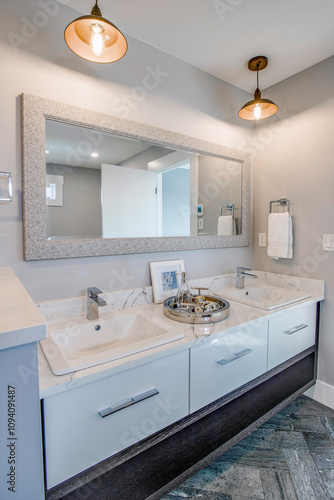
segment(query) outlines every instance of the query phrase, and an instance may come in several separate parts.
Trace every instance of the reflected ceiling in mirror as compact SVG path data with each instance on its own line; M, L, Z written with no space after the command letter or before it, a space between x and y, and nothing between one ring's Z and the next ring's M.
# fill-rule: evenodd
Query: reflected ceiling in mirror
M29 95L22 94L22 154L24 253L25 260L33 260L183 250L248 246L250 241L250 159L247 153L165 130ZM154 175L152 205L155 206L153 221L147 224L153 213L143 189L143 178L149 174ZM235 215L232 227L218 229L220 212L223 216ZM74 212L82 214L85 208L84 218L73 217ZM84 183L81 177L83 171L88 178ZM98 206L100 211L99 216L93 215ZM162 196L164 183L169 187ZM66 219L73 222L67 226L63 224ZM70 200L72 213L67 212ZM175 202L167 204L168 197ZM138 209L140 197L142 207Z

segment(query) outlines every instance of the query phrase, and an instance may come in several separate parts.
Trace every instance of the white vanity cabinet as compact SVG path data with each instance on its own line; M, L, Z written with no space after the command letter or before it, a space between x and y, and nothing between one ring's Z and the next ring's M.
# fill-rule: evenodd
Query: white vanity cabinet
M267 370L267 335L268 321L264 320L253 327L241 328L235 332L218 338L190 349L190 409L191 413L216 400L262 374Z
M58 485L56 491L66 491L67 485L75 485L74 476L82 472L81 478L90 478L88 468L98 465L93 469L103 482L103 466L97 464L141 441L136 447L114 457L108 463L112 470L131 459L135 477L141 474L140 486L124 472L115 475L113 484L108 483L108 491L114 499L127 480L127 488L140 488L137 498L145 498L155 492L150 490L152 483L151 474L160 475L160 470L184 472L184 463L197 464L203 457L203 448L208 456L230 439L232 430L237 435L298 391L308 389L315 381L315 368L317 321L317 303L302 303L280 310L256 315L257 319L241 323L246 311L235 306L236 322L240 310L240 322L208 336L197 337L185 342L183 350L172 354L165 352L157 359L143 358L139 365L129 369L127 364L113 367L113 374L93 373L95 380L88 382L77 380L78 386L73 388L76 377L69 383L71 387L56 394L45 395L43 405L46 484L48 490ZM168 426L172 426L157 439L149 437ZM312 348L296 359L287 361L308 348ZM166 451L169 442L171 447L170 455ZM168 482L175 476L166 474ZM232 427L226 428L231 421ZM163 487L165 479L161 479Z
M268 362L268 369L272 369L315 344L316 330L316 304L311 304L306 306L292 308L286 310L279 316L269 320Z
M49 397L44 399L44 412L46 479L48 489L156 432L184 417L188 414L189 384L189 349L99 380Z

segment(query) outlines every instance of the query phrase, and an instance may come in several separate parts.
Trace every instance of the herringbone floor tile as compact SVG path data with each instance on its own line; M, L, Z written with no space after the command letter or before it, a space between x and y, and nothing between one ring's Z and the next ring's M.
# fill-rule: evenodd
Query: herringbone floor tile
M320 404L306 396L302 396L224 454L189 479L181 486L167 495L163 500L197 499L202 500L334 500L334 410Z

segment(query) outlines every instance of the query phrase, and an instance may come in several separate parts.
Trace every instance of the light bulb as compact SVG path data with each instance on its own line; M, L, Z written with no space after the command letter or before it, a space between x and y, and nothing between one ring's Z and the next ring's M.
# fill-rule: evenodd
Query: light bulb
M254 118L257 120L259 120L261 116L261 105L258 103L257 103L254 109Z
M102 26L100 24L96 23L90 26L90 28L92 32L90 46L92 51L95 56L100 57L103 52L105 47L104 40L102 34L104 30Z

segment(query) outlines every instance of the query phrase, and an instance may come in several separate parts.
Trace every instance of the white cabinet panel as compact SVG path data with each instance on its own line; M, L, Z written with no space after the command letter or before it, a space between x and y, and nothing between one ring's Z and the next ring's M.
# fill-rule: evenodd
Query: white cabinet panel
M275 367L306 349L314 345L315 341L316 325L316 304L312 304L308 306L285 311L281 316L269 320L268 370Z
M111 376L45 399L44 404L45 434L47 485L48 489L127 447L180 419L188 414L189 362L189 350L181 352Z
M0 349L0 496L1 500L44 500L44 484L42 450L42 441L40 407L37 366L37 343L33 342L26 345L21 345L6 349Z
M202 345L190 349L190 409L191 413L232 391L265 372L267 368L267 320L253 328L241 329L235 333L224 336Z

